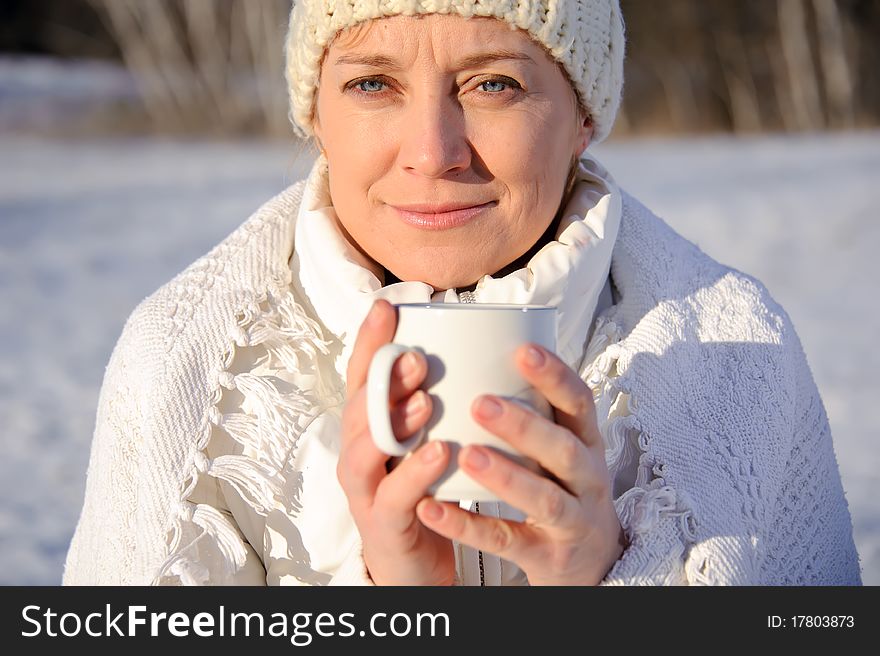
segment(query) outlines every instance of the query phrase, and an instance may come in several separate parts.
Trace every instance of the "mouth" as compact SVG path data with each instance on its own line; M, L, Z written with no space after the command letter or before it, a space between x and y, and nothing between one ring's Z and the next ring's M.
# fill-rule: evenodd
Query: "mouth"
M482 212L497 205L497 201L491 201L479 204L455 204L449 203L441 205L430 205L424 204L418 205L398 206L390 205L398 215L400 219L409 225L422 229L431 230L443 230L462 226L466 224Z

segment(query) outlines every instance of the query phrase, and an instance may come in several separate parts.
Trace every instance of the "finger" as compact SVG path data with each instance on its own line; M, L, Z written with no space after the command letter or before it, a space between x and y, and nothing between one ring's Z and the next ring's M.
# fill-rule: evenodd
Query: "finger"
M424 409L417 407L420 402L430 408L430 397L418 388L427 374L427 362L423 355L417 352L409 352L399 357L392 368L392 378L389 393L389 402L392 406L390 413L394 435L400 440L414 433L406 422L407 415L412 421L414 411L423 414ZM367 388L365 384L358 390L352 392L345 409L343 420L343 449L348 438L369 430L367 404Z
M389 402L394 404L409 395L421 385L428 373L427 361L424 355L417 351L408 351L397 358L392 366L389 393Z
M441 441L432 441L423 445L406 458L390 473L381 481L377 490L373 507L377 510L381 508L386 514L386 525L390 530L402 532L410 527L414 519L414 510L418 502L427 495L430 488L446 470L450 455L449 445Z
M373 303L370 311L360 327L347 367L347 399L351 396L366 383L369 366L375 352L383 345L391 341L395 333L397 320L395 308L387 301L382 298Z
M416 511L418 518L426 527L443 536L469 546L477 550L485 551L516 563L522 567L532 560L541 557L540 537L535 529L523 523L475 514L462 509L456 503L440 503L429 497L419 502Z
M392 408L390 416L393 433L399 441L404 441L417 432L427 421L430 417L432 408L430 396L422 390L417 390L408 397L398 403Z
M475 399L472 410L475 420L492 433L501 438L518 452L534 460L555 477L571 492L578 495L601 484L603 479L598 478L591 463L591 455L586 446L571 430L555 423L523 405L490 395L483 395Z
M497 450L480 446L470 445L460 451L459 463L469 476L495 494L505 502L525 513L534 524L561 530L565 533L580 530L581 515L579 501L555 482L526 469Z
M581 439L588 447L595 447L604 444L598 428L592 392L585 382L555 354L536 344L525 344L517 350L517 361L521 372L529 383L537 389L555 409L556 423L567 428Z
M376 491L383 478L387 475L386 466L389 456L377 448L364 421L360 431L343 430L343 444L337 466L337 476L349 499L357 498L368 505L372 505ZM401 441L413 435L427 422L431 413L431 400L424 391L418 391L403 403L399 404L392 413L392 423L395 434ZM361 389L350 403L356 406L363 406L365 390Z

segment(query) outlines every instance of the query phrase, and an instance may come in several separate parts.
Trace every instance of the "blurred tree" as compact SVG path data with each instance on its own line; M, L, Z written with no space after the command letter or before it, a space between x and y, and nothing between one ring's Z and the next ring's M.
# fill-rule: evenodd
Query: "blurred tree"
M828 123L833 127L850 128L854 123L854 112L855 96L850 62L851 56L847 53L840 9L836 0L813 0L817 26L817 41L823 81L827 100Z
M862 76L859 71L872 69L880 59L880 2L874 0L703 0L621 0L627 27L626 91L623 106L627 132L660 131L689 132L721 129L737 131L778 130L796 131L876 125L880 109L880 84L875 76Z
M286 118L287 97L283 82L283 46L291 0L90 0L116 39L124 61L135 77L152 118L159 130L225 134L246 132L280 136L291 132Z

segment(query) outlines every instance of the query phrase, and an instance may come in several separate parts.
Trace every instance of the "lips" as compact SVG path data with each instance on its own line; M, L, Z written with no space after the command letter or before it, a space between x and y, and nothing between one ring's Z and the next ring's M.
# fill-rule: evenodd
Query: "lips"
M426 204L421 204L402 206L391 206L402 221L417 228L429 230L443 230L462 226L469 222L482 212L497 205L497 201L490 201L481 204L465 203L451 203L430 205Z
M435 204L422 204L400 205L393 205L396 209L413 213L432 214L438 214L481 206L488 202L453 202L455 203Z

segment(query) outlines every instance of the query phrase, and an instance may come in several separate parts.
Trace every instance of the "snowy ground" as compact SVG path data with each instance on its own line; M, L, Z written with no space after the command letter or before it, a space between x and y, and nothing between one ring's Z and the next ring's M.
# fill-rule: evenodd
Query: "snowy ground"
M302 175L310 162L283 145L200 143L125 140L68 142L5 135L0 138L0 444L0 584L58 584L64 556L81 504L95 407L104 366L127 315L139 301L226 235L263 201ZM854 135L783 138L646 141L604 145L596 151L618 181L715 258L761 278L794 319L829 413L867 584L880 584L880 509L874 496L880 485L880 451L877 441L880 353L874 345L880 330L880 311L872 305L876 253L880 252L880 132Z

